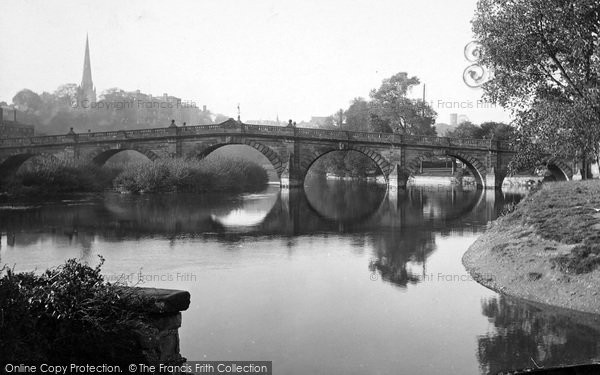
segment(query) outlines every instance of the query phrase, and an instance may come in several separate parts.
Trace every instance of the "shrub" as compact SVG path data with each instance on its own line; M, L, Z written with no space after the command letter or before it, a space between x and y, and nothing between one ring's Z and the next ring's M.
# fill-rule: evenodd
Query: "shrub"
M3 268L0 272L4 274L0 279L0 329L2 333L0 341L0 360L30 363L50 362L55 363L128 363L135 360L144 361L134 331L142 329L151 329L147 317L142 312L146 303L141 297L124 296L122 289L115 285L105 282L100 272L103 261L94 269L71 258L64 265L37 275L31 272L25 273L14 273L11 269Z
M12 193L19 194L35 194L39 195L68 193L101 191L106 188L111 186L111 182L118 172L117 170L97 166L93 164L70 159L48 158L35 158L19 169L15 175L6 182L7 190Z
M252 162L241 159L233 159L217 157L212 157L203 160L183 159L161 159L148 163L139 163L127 166L114 180L114 185L117 189L135 193L144 192L165 192L176 191L187 192L224 191L233 192L257 190L265 186L268 180L267 174L262 167Z

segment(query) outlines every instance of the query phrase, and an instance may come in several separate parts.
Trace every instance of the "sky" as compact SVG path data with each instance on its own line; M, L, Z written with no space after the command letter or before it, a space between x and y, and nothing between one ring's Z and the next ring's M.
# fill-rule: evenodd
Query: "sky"
M27 88L39 93L44 91L53 92L61 83L81 83L86 33L89 37L93 81L98 93L115 86L130 92L136 90L157 96L166 93L231 117L236 117L239 103L242 120L309 120L311 116L326 116L348 106L354 97L368 98L370 90L379 87L382 80L402 71L417 77L426 85L426 99L438 114L437 123L448 123L450 113L464 114L474 123L510 120L509 113L491 104L481 102L482 88L469 88L462 80L464 69L471 64L464 56L464 46L473 39L470 22L477 0L301 0L276 0L124 1L83 1L1 0L0 21L0 101L10 102L19 89ZM421 98L423 88L420 84L410 95Z

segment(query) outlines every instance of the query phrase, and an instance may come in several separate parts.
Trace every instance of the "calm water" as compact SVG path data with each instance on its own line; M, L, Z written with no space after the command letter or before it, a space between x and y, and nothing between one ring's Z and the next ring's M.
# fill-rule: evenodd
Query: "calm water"
M75 256L96 265L98 253L107 259L104 268L106 278L140 285L190 290L193 299L189 310L184 313L180 333L182 354L190 360L271 360L276 374L491 374L503 369L529 367L533 358L540 366L600 360L600 323L595 319L532 306L497 294L471 280L460 262L464 252L507 203L521 199L519 195L452 189L414 189L393 195L376 186L312 181L304 190L281 191L272 187L259 194L236 196L215 195L200 197L191 195L133 196L110 194L100 197L0 209L0 264L14 265L17 270L46 269Z

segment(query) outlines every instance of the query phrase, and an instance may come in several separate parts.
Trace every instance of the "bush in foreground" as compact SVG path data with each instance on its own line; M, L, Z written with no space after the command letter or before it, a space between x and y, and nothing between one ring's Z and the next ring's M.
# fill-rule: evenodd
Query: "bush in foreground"
M117 286L104 281L100 271L103 261L94 269L71 258L64 265L47 271L40 275L32 273L15 273L6 267L1 269L0 288L0 362L9 360L18 363L118 363L139 363L143 360L134 331L149 328L147 318L142 312L147 301L137 296L125 296L123 290Z

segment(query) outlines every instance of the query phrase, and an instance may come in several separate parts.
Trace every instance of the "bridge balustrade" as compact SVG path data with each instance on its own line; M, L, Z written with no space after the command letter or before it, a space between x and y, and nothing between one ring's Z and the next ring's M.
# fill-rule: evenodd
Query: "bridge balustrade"
M400 143L402 140L402 136L397 134L383 133L362 132L354 131L349 131L348 134L351 139L356 140L361 140L380 141L388 143L391 142L396 143Z
M20 138L12 138L0 139L0 147L24 147L33 145L70 144L76 142L91 142L108 141L120 139L130 139L194 135L211 134L217 133L222 134L244 134L278 136L288 138L296 137L335 141L354 141L374 142L403 145L479 148L488 149L494 146L502 150L514 150L514 146L510 142L476 139L468 139L422 136L412 136L393 133L378 133L306 128L296 128L277 126L230 123L228 124L217 124L201 125L173 128L160 128L99 132L61 135L39 136Z

